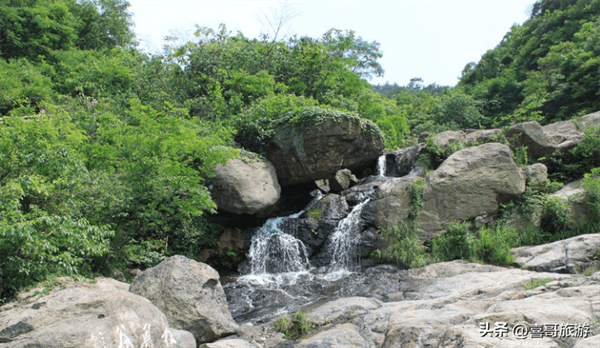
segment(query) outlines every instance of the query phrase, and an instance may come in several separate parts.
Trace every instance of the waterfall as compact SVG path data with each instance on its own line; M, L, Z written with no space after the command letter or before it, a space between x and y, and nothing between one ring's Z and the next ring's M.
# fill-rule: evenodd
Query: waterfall
M379 155L377 166L377 175L380 176L385 176L386 172L386 155L384 154L380 156Z
M297 218L306 211L316 204L324 195L319 194L319 196L312 200L305 209L297 213L284 217L269 218L266 222L257 232L253 237L248 256L251 267L251 273L249 277L263 282L271 280L276 282L280 282L281 278L280 274L288 274L287 282L294 282L299 273L303 273L308 271L310 267L306 248L302 241L287 233L280 227L284 225L286 220Z
M324 279L332 280L336 280L351 272L356 265L354 261L358 253L358 245L360 241L359 228L359 219L363 208L371 199L367 199L354 207L347 217L340 221L331 237L332 245L332 262Z

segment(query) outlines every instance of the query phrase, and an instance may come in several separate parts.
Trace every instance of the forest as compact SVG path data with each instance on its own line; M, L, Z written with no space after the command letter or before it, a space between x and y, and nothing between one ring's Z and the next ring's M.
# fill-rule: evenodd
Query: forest
M0 0L0 303L26 287L57 275L92 277L133 268L147 268L174 254L194 257L200 250L214 244L223 227L211 217L217 209L205 184L215 166L248 151L262 154L264 141L270 137L277 122L308 107L355 114L376 124L384 135L387 149L393 150L415 144L421 132L435 133L447 130L500 128L524 121L539 121L542 125L573 118L600 110L600 0L541 0L535 4L529 19L522 25L514 25L497 46L486 52L478 63L467 63L456 87L423 84L417 76L407 86L368 84L369 76L382 76L380 44L364 40L353 30L330 29L320 37L249 38L222 25L217 28L197 27L194 41L168 47L163 54L149 54L138 49L126 0ZM594 165L600 146L596 141L570 172L582 174ZM563 176L553 180L574 179Z

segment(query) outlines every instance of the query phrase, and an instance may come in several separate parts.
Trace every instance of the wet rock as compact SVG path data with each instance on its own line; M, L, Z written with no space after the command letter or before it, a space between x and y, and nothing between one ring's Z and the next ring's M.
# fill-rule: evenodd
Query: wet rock
M358 183L358 179L352 173L349 169L341 169L336 172L336 174L329 178L329 185L332 192L338 193L349 188L349 187L354 186Z
M127 291L128 285L109 278L98 278L96 285L85 282L72 283L67 288L39 298L35 303L3 311L0 317L0 347L22 348L29 347L140 347L144 346L163 347L197 347L192 333L170 327L164 314L148 300Z
M225 165L217 165L215 169L215 176L211 178L209 188L211 192L212 198L217 205L218 209L237 214L253 214L274 205L280 198L281 191L273 165L267 162L260 160L251 160L246 158L240 159L237 158L229 160Z
M581 273L588 268L600 270L600 260L594 259L598 255L600 248L600 234L586 234L544 245L515 248L511 250L514 258L515 262L520 263L522 268L542 272L569 273L573 274L577 273Z
M275 166L280 185L290 185L309 182L330 177L342 168L348 168L354 171L362 169L374 163L384 149L384 143L377 130L371 125L351 116L340 114L339 117L328 119L319 124L313 123L308 124L291 122L278 127L273 137L267 146L265 152L269 160ZM324 114L328 111L319 111Z
M169 258L158 265L143 272L131 283L129 291L148 299L165 313L171 326L191 332L198 343L210 342L235 333L238 326L234 321L228 309L225 295L219 280L219 274L208 265L178 255Z
M388 177L378 176L371 176L361 181L357 186L355 186L343 192L342 193L346 199L346 200L349 205L353 206L365 201L367 198L371 197L381 184L392 179Z

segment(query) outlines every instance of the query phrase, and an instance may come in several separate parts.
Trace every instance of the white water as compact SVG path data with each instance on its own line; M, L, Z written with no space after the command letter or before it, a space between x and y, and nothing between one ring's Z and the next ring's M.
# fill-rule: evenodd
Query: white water
M328 280L336 280L350 273L352 269L356 266L354 261L358 252L358 247L360 240L359 229L358 223L363 207L368 203L370 199L368 199L363 202L355 206L352 210L338 225L332 235L331 239L333 247L332 262L325 277Z
M378 176L385 176L386 170L386 155L384 154L378 158L377 168L377 172Z
M301 275L308 273L310 266L308 255L305 245L298 239L293 236L286 233L281 227L286 220L296 218L316 204L324 195L321 194L307 205L305 209L297 213L284 217L280 217L268 219L264 225L258 230L252 241L248 256L251 264L251 274L244 276L243 279L256 283L281 283L294 284Z

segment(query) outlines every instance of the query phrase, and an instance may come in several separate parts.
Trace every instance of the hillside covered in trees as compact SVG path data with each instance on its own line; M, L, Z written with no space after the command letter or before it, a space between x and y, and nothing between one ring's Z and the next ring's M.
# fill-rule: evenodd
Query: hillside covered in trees
M307 108L352 113L377 125L384 135L388 150L415 144L420 132L501 127L532 119L543 124L577 117L600 109L600 0L543 0L535 4L530 20L512 28L498 46L484 54L480 62L467 64L457 87L423 86L417 77L406 86L371 86L366 78L384 74L378 60L382 55L378 42L367 42L351 30L330 29L319 38L293 36L289 39L253 38L228 31L224 24L217 28L198 27L195 41L167 49L163 55L150 55L137 49L126 0L0 0L0 241L0 298L9 298L22 288L56 275L109 275L115 270L152 266L169 255L181 254L193 257L202 249L213 245L223 227L209 218L217 209L204 182L213 175L212 168L243 151L261 153L276 124Z

